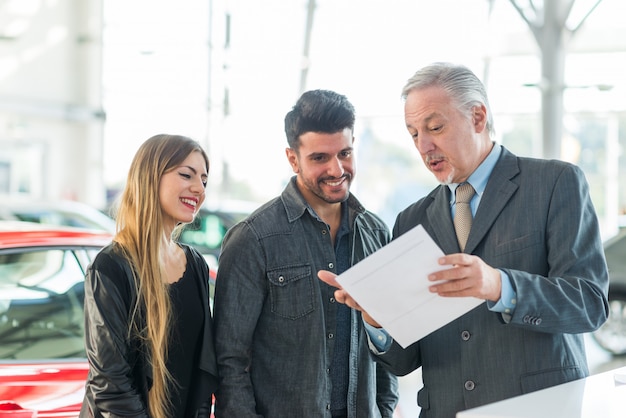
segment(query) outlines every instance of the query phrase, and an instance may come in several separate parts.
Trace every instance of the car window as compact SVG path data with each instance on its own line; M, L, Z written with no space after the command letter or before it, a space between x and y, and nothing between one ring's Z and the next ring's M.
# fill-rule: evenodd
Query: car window
M0 360L31 360L85 357L84 346L83 302L84 298L84 270L78 257L86 261L88 256L86 250L81 250L77 253L68 249L40 249L36 250L0 253Z

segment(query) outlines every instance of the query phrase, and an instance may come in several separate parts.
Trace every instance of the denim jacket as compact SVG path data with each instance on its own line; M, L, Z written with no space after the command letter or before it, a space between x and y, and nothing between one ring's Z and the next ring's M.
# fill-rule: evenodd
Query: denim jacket
M329 369L332 362L337 304L333 296L334 289L317 279L317 272L322 269L335 271L335 254L327 225L313 213L298 190L293 177L280 196L267 203L229 231L223 242L216 284L214 312L218 366L221 381L216 396L216 417L271 417L330 417L331 382ZM351 311L350 371L348 397L348 418L392 417L398 398L396 377L376 364L369 353L367 338L359 311ZM364 209L355 197L351 195L347 201L351 228L351 266L389 242L389 230L379 218Z

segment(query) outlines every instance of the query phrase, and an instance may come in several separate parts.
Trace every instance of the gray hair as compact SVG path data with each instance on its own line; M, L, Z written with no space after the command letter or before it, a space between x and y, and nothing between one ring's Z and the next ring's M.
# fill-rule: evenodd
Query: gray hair
M411 91L434 86L440 87L449 94L452 99L458 104L458 108L465 114L470 115L473 107L479 105L484 105L487 111L487 131L491 137L495 134L494 124L491 110L484 85L473 72L464 66L449 63L440 62L429 65L418 70L407 82L402 91L401 97L405 100Z

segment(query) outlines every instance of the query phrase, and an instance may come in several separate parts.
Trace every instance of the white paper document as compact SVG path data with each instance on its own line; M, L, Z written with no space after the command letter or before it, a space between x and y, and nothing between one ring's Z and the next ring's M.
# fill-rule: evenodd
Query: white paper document
M428 287L434 283L426 279L429 274L449 267L439 265L437 261L444 254L420 224L336 277L339 283L360 305L373 318L404 348L457 318L485 301L476 298L468 297L442 297L428 291Z

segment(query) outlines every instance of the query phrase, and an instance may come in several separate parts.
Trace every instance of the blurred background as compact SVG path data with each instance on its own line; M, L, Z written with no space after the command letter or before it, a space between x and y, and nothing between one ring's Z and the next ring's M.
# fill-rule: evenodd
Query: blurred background
M291 173L284 154L283 118L303 91L316 88L333 89L348 96L357 109L356 137L358 172L353 191L391 225L398 211L424 194L434 184L404 127L400 91L405 81L420 67L434 61L451 61L467 65L482 78L489 92L499 142L520 155L564 159L580 165L586 172L606 238L615 234L626 205L626 183L620 181L626 169L623 153L626 122L626 3L620 0L436 0L292 0L177 0L0 0L0 194L76 200L104 209L123 185L131 158L141 142L158 132L189 135L203 144L212 158L208 202L242 200L259 204L280 192Z
M130 162L140 143L156 133L184 134L201 142L211 159L207 204L242 214L280 192L292 174L286 160L283 118L303 91L317 88L330 89L346 95L357 108L356 140L357 176L352 191L391 226L397 213L434 187L434 178L424 167L405 128L400 91L406 80L420 67L435 61L451 61L469 66L486 84L495 118L496 140L518 155L562 159L579 165L587 176L605 240L617 235L626 206L626 162L623 151L626 141L626 2L619 0L201 0L0 0L0 201L21 197L45 200L70 199L105 212L123 185ZM419 376L405 380L405 413L410 416ZM602 351L591 364L609 364L612 358Z
M391 227L398 212L434 187L434 178L424 167L405 128L400 91L406 80L420 67L435 61L451 61L469 66L486 84L495 118L496 140L518 155L562 159L579 165L587 176L605 240L617 235L626 206L626 29L626 3L621 0L347 0L0 0L0 208L15 198L76 201L105 212L123 185L130 162L140 144L156 133L184 134L201 142L211 159L207 204L241 215L280 192L292 174L286 160L283 118L303 91L318 88L336 90L349 98L357 109L356 146L358 169L353 191L368 208L380 214ZM418 372L402 379L399 415L416 417L415 395L422 381ZM590 341L589 354L592 373L624 363ZM228 224L220 223L222 235Z

